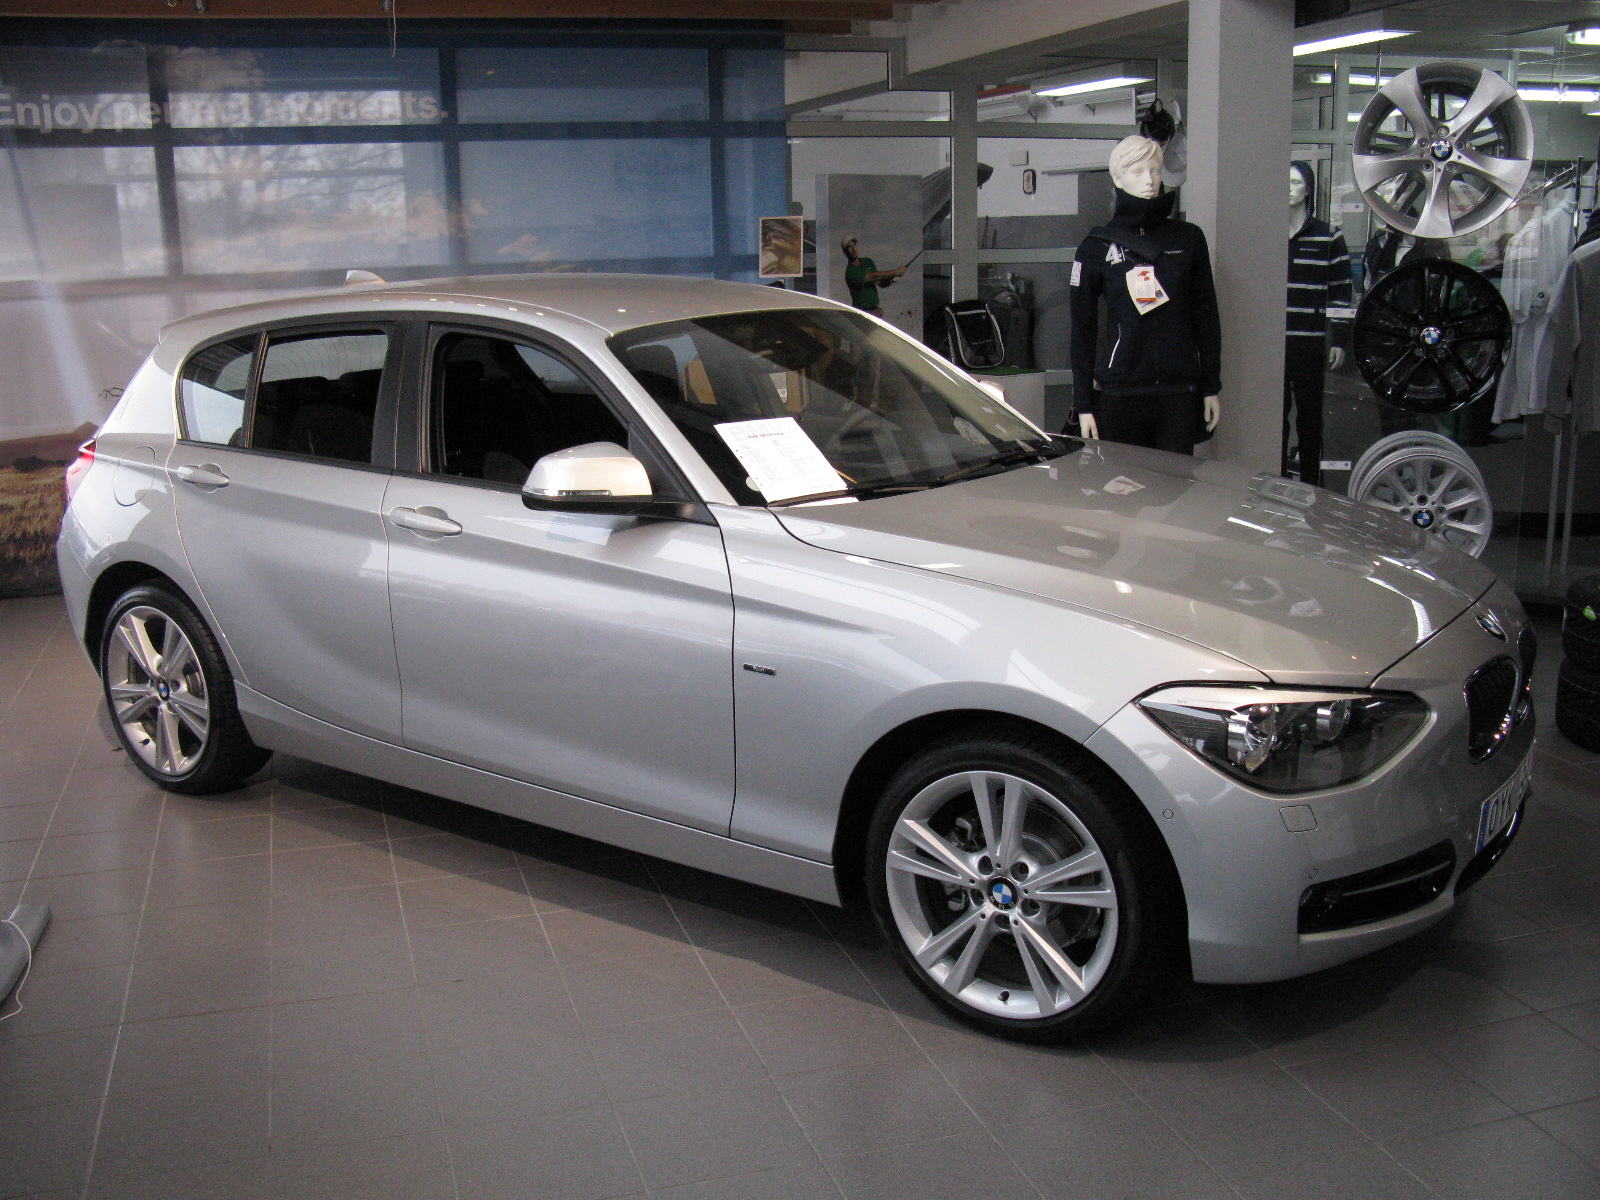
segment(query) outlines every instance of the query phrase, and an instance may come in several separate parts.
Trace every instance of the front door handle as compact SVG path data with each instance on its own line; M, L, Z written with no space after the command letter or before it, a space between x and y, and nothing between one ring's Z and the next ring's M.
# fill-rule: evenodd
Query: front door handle
M175 473L180 480L203 490L211 491L225 487L232 481L216 464L206 463L196 465L188 464L177 467Z
M441 537L459 535L462 531L462 526L449 518L444 510L431 506L417 508L397 507L389 512L389 518L393 524L425 536Z

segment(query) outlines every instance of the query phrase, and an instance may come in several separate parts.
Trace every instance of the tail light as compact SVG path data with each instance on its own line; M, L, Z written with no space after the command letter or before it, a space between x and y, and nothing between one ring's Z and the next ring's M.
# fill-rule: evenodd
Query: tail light
M95 440L91 439L80 447L76 459L68 465L65 474L66 501L70 504L74 494L86 473L95 460Z

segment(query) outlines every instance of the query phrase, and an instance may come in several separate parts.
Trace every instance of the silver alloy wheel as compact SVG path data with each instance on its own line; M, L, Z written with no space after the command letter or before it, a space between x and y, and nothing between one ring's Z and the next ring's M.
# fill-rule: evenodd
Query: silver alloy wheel
M1357 184L1376 215L1393 228L1425 239L1444 239L1468 234L1492 222L1516 202L1531 167L1534 146L1533 125L1525 102L1512 85L1493 71L1466 62L1440 61L1413 67L1382 83L1364 110L1353 134L1352 165Z
M1415 444L1395 451L1374 465L1355 499L1394 513L1473 556L1481 556L1492 534L1493 512L1485 482L1475 465L1461 452Z
M178 777L192 769L206 748L211 721L211 708L205 677L195 650L176 620L155 607L135 606L123 613L113 629L106 655L106 686L114 716L128 743L151 768L164 775Z
M1423 430L1405 430L1381 438L1368 447L1356 462L1350 476L1348 491L1351 496L1358 496L1369 482L1372 469L1381 461L1399 449L1414 447L1432 447L1465 461L1471 461L1462 447L1445 435Z
M952 774L927 785L913 797L894 823L885 864L888 901L904 944L930 979L965 1005L989 1015L1012 1019L1049 1018L1077 1004L1092 992L1106 972L1118 940L1118 897L1104 856L1087 828L1061 799L1019 777L993 770Z

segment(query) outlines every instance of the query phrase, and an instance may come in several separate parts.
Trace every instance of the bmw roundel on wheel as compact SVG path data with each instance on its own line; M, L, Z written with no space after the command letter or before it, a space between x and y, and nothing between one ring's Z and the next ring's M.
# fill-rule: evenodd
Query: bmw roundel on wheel
M1485 566L1411 522L1263 472L1043 432L961 371L872 316L806 294L701 280L575 274L367 285L196 316L170 326L74 469L58 553L72 623L102 677L109 720L134 764L163 788L199 794L231 790L279 750L827 903L867 906L911 980L956 1017L1009 1038L1058 1041L1111 1022L1163 975L1242 983L1306 974L1391 944L1435 922L1501 855L1520 826L1534 726L1529 690L1534 637L1514 596Z

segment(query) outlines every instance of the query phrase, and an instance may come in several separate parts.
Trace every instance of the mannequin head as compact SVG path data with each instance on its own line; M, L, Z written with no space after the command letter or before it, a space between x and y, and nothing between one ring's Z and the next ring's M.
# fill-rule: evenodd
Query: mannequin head
M1307 206L1314 184L1314 176L1310 165L1297 160L1291 163L1289 169L1289 207L1295 209Z
M1157 141L1136 135L1121 140L1111 152L1109 167L1113 184L1123 192L1140 199L1152 199L1160 193L1162 185L1163 148Z

